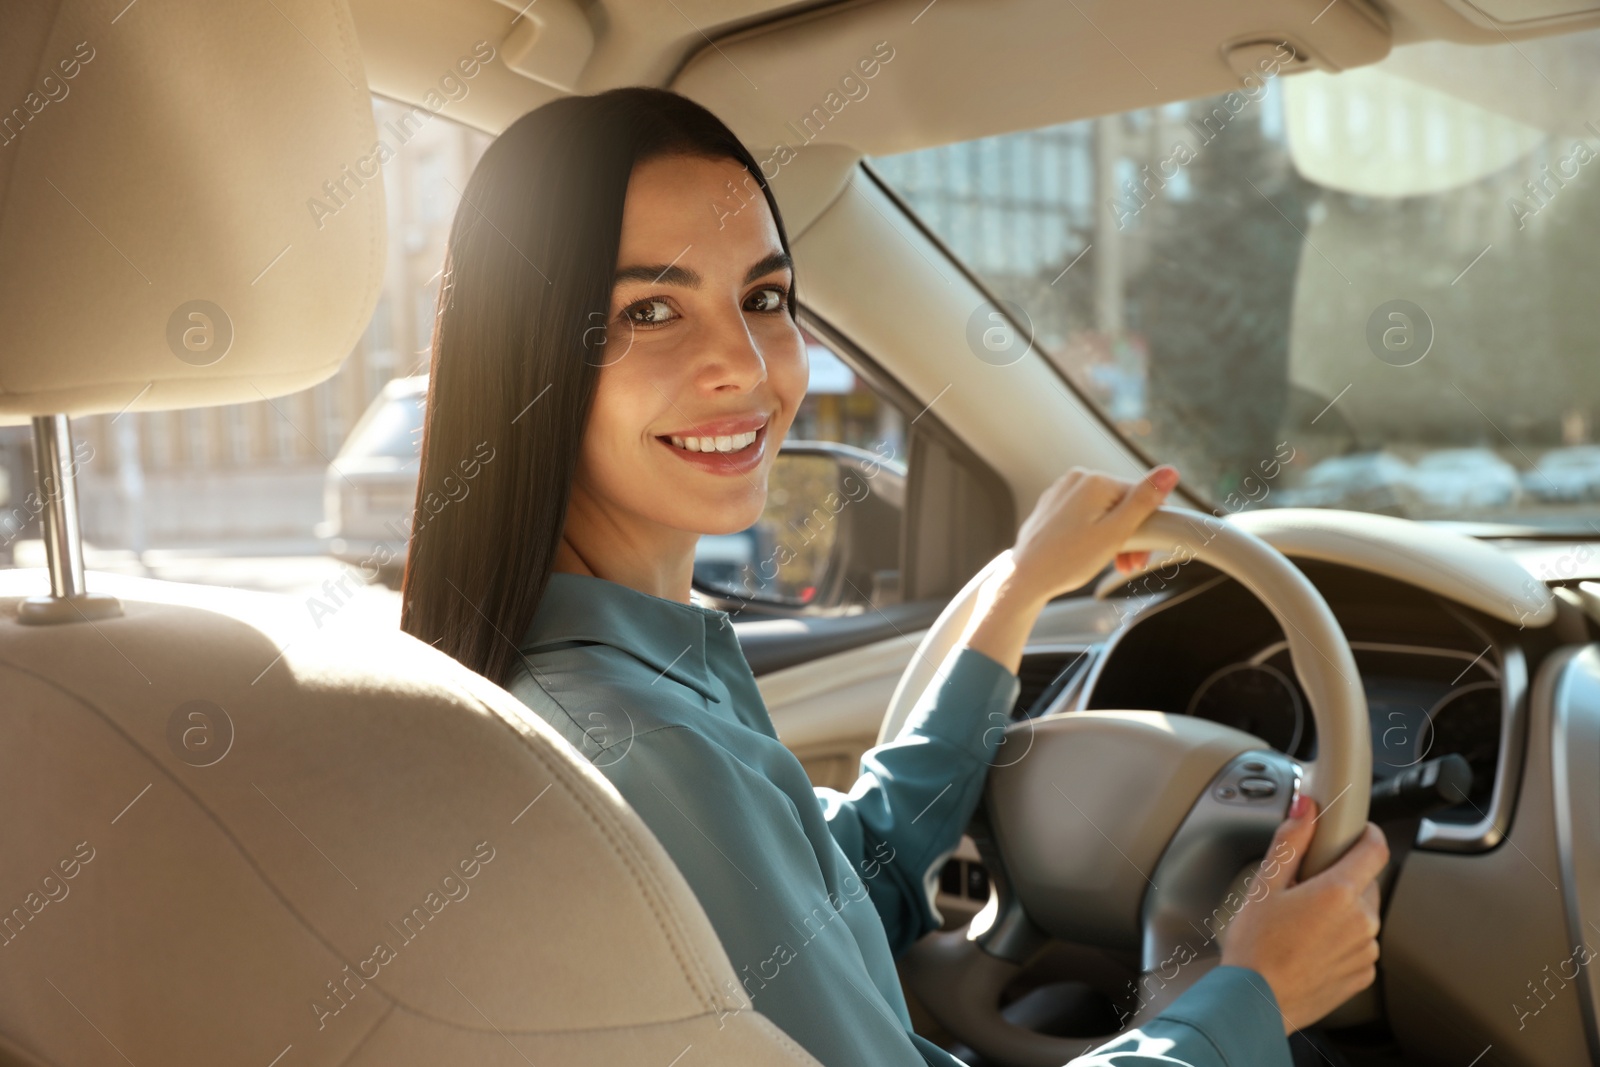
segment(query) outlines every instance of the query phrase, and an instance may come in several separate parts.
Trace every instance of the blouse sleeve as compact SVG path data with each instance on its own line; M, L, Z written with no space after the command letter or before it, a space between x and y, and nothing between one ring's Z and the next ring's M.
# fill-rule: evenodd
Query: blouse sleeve
M1268 982L1254 969L1222 964L1209 971L1149 1022L1071 1060L1067 1067L1242 1067L1294 1067L1279 1005Z
M847 794L822 786L815 790L834 838L850 861L865 874L871 898L882 919L896 958L920 937L939 927L942 919L933 901L943 861L956 849L980 797L988 769L994 761L1021 685L1017 675L984 653L963 646L946 658L941 682L927 687L897 737L862 754L859 777Z

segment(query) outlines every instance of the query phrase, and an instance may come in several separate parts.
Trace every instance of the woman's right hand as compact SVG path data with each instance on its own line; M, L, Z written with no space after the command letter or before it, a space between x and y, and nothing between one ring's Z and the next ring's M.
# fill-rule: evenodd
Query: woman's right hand
M1115 556L1121 566L1130 554L1120 552L1121 546L1163 502L1180 479L1177 470L1164 464L1153 469L1136 482L1075 466L1061 476L1044 492L1019 531L1013 553L1014 568L1024 584L1049 599L1090 582Z
M1287 820L1279 827L1258 875L1267 890L1258 898L1252 889L1247 902L1225 929L1221 963L1251 968L1267 979L1284 1017L1286 1034L1310 1025L1374 982L1379 951L1376 938L1380 928L1377 877L1388 861L1389 850L1383 833L1373 822L1340 859L1319 874L1297 882L1296 875L1313 836L1317 803L1301 793Z
M1178 471L1162 465L1135 482L1075 467L1058 478L1042 495L1020 530L1007 568L996 570L979 589L970 619L959 643L985 654L1014 673L1019 669L1023 648L1043 606L1058 595L1086 584L1115 556L1120 569L1138 562L1146 553L1121 553L1121 545L1149 517L1179 480Z

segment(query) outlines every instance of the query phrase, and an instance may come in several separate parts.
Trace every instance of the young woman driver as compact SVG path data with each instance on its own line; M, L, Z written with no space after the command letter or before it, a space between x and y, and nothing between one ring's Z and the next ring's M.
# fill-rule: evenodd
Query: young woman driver
M770 468L807 388L807 354L795 320L795 273L779 211L754 159L721 122L697 104L663 90L627 89L557 100L520 118L489 147L466 187L451 233L433 348L420 484L428 488L491 443L466 498L438 512L413 538L404 590L403 628L509 688L595 763L658 836L706 910L753 1004L828 1067L950 1067L960 1061L913 1031L893 959L938 923L924 881L964 832L1000 740L990 713L1010 711L1023 642L1044 603L1094 577L1177 481L1177 471L1159 467L1136 484L1074 468L1047 489L1017 535L1013 569L991 582L960 643L896 740L868 751L850 793L812 788L796 758L779 742L726 613L691 604L691 573L698 537L744 530L762 516ZM1096 1051L1103 1063L1288 1067L1288 1034L1313 1022L1374 980L1378 921L1374 878L1388 855L1378 829L1327 871L1296 884L1293 862L1281 866L1272 891L1237 917L1220 963L1158 1017ZM1308 801L1277 832L1300 856L1313 833ZM729 186L764 191L735 213L727 210Z

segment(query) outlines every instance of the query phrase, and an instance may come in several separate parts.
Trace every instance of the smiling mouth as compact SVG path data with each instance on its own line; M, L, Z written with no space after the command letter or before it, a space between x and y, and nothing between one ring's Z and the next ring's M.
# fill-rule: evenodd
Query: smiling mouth
M690 452L721 454L734 454L753 448L762 431L757 430L739 434L710 437L692 437L664 436L657 439L678 449Z

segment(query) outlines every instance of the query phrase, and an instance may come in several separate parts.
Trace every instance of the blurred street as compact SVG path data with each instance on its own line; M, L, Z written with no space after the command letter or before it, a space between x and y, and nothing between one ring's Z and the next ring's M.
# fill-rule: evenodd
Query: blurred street
M95 572L131 575L176 582L218 586L278 594L302 604L309 623L325 628L335 626L399 626L400 594L377 583L364 583L358 570L323 553L321 541L308 538L299 540L230 541L145 551L141 558L126 550L102 550L91 544L84 544L88 588L95 589ZM23 539L15 544L15 566L20 569L39 569L41 594L47 590L43 542Z

